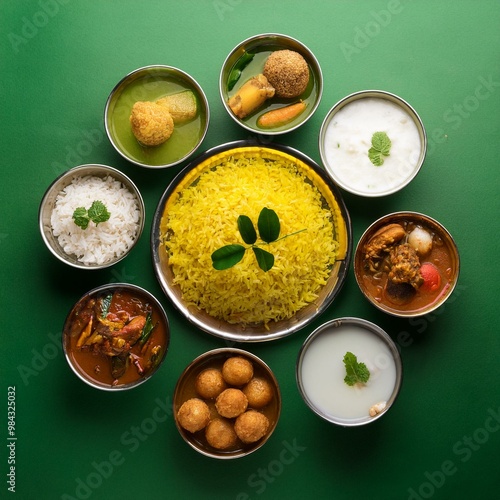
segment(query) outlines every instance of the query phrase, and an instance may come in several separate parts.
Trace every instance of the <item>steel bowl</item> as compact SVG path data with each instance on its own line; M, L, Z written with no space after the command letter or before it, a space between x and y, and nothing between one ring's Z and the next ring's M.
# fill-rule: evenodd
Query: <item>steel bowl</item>
M274 33L266 33L253 36L241 42L229 53L224 62L220 73L219 84L220 97L225 108L231 118L239 125L248 131L262 135L271 136L283 134L295 130L306 123L315 112L321 101L323 90L323 77L320 65L315 56L308 47L298 40L287 35ZM228 104L229 98L236 93L241 84L252 77L262 72L266 58L271 52L284 49L297 52L302 55L308 64L310 73L309 85L301 96L296 99L287 99L275 97L269 99L252 114L241 119L234 114ZM297 118L283 125L273 128L262 128L257 125L257 118L265 112L297 101L299 98L306 103L307 107ZM228 89L228 83L238 66L238 61L247 54L254 54L252 61L241 71L241 75L233 88Z
M369 424L381 418L393 405L400 391L403 372L402 360L396 345L387 333L377 325L363 319L346 317L329 321L316 329L306 339L299 352L296 367L296 379L299 391L306 405L317 415L328 422L345 427L354 427ZM346 371L343 359L346 353L352 351L357 357L357 362L363 362L369 368L370 376L365 385L348 386L344 380ZM356 341L351 339L357 336Z
M156 276L165 293L180 312L191 322L203 331L230 341L243 342L253 342L275 340L294 333L308 324L325 310L333 301L340 291L346 278L350 263L352 234L350 218L347 209L338 189L322 169L308 157L291 148L278 145L260 145L252 141L237 141L214 148L206 152L183 169L167 188L160 200L153 219L151 238L152 255ZM306 176L319 190L332 212L336 227L339 250L338 257L331 271L327 282L319 292L318 298L304 307L289 319L272 321L267 324L250 324L230 323L212 316L198 307L185 301L178 285L174 283L174 276L164 244L166 235L162 229L162 220L168 211L169 203L176 198L184 188L196 182L202 173L218 165L226 158L237 156L256 155L272 160L285 158L293 161Z
M247 351L235 348L222 348L209 351L197 357L184 369L177 382L174 393L173 402L174 417L177 428L184 441L195 450L205 456L218 459L232 459L244 457L258 450L269 440L279 421L282 406L280 388L277 380L271 369L262 359ZM207 441L205 435L205 429L192 433L183 428L179 421L178 414L179 409L184 402L192 398L201 398L196 391L195 382L199 374L207 368L215 368L220 370L225 361L232 357L242 357L251 362L253 366L254 376L262 377L268 381L272 389L273 399L264 407L254 409L265 415L269 421L269 428L264 437L253 443L246 444L238 440L237 444L225 450L214 448ZM214 400L204 400L210 408L211 419L219 417ZM234 423L234 419L230 419L230 423ZM249 404L248 410L252 409Z
M75 304L66 317L62 333L62 345L66 360L73 373L82 381L93 388L111 392L127 390L137 387L151 378L158 370L166 357L170 340L169 322L165 310L159 301L148 291L136 285L125 283L114 283L100 286L93 289L84 294ZM85 365L81 358L75 354L77 348L76 344L81 334L81 328L74 327L75 323L82 317L82 306L89 300L103 297L116 292L124 292L150 305L152 309L155 328L161 328L161 350L155 363L150 369L140 373L141 368L136 364L137 360L128 358L128 366L124 381L109 381L106 371L111 369L111 362L109 356L97 355L90 351L85 353L86 357ZM145 342L143 349L147 346Z
M194 78L187 73L175 67L163 65L152 65L139 68L133 71L120 80L110 93L105 106L104 117L105 129L109 140L114 148L122 157L136 165L147 168L156 169L174 166L189 158L196 151L203 141L208 130L210 115L208 100L202 88ZM165 96L179 92L185 90L191 90L196 98L198 107L197 116L189 122L175 126L171 137L164 143L154 147L141 145L134 136L130 124L130 116L132 107L136 101L155 101Z
M131 179L120 171L112 167L98 164L87 164L75 167L62 174L52 182L46 191L41 201L39 209L39 227L42 238L47 247L52 254L61 261L70 266L75 268L91 270L97 270L112 266L126 257L139 240L143 232L145 217L145 208L142 196L138 189ZM103 264L87 264L79 261L77 256L73 254L67 254L59 243L58 238L54 235L51 223L51 216L55 206L58 195L77 178L91 175L105 179L109 176L118 181L132 193L136 197L140 213L135 240L122 254Z
M460 260L458 248L452 236L442 224L427 215L416 212L395 212L382 217L371 224L362 235L356 247L354 261L354 272L359 288L368 301L378 309L393 316L402 317L417 317L430 313L445 303L452 293L458 281L460 269ZM421 265L425 262L430 262L439 266L439 260L446 258L446 268L441 271L441 283L439 288L434 292L425 296L428 300L411 301L406 305L401 306L387 300L383 281L384 277L379 278L379 287L369 286L371 271L367 268L364 256L365 245L369 242L375 233L390 224L401 224L406 228L407 224L424 228L432 235L436 249L443 249L444 253L434 257L433 254L419 258ZM417 299L419 292L417 289L416 295Z
M378 90L365 90L348 95L336 103L327 114L321 126L319 137L319 147L322 163L333 180L343 189L357 195L367 197L379 197L393 194L408 185L420 171L426 155L427 141L425 129L422 121L413 107L400 97L389 92ZM374 166L369 158L368 153L372 145L372 135L376 132L386 132L392 142L390 153L382 165ZM407 130L415 140L406 144L397 140L402 127ZM388 111L399 115L396 124L387 118ZM362 124L353 121L355 116L362 116ZM384 106L383 111L373 106Z

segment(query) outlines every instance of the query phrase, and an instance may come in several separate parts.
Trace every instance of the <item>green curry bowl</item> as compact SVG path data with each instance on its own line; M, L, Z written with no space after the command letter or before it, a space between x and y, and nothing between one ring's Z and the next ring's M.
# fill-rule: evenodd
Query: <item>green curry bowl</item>
M154 169L170 167L178 164L190 157L202 143L208 129L210 114L208 101L202 88L193 77L180 69L164 65L151 65L134 70L121 79L111 92L106 103L104 117L106 133L113 147L122 157L138 166Z

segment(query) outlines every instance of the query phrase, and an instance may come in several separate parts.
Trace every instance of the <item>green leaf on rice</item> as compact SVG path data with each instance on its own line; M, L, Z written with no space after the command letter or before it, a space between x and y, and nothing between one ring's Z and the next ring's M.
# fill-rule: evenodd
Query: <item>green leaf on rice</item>
M237 220L238 229L243 240L250 247L245 247L239 244L230 244L222 247L214 251L211 256L213 267L217 270L225 270L235 265L241 261L246 251L251 248L253 251L260 269L267 273L274 265L275 258L273 254L261 248L257 242L257 234L254 226L250 218L245 215L240 215ZM264 207L260 212L257 225L260 237L266 244L278 241L299 233L307 229L303 229L279 238L281 228L278 216L274 210Z
M280 222L278 217L275 211L271 209L264 207L261 211L258 220L258 228L261 239L267 243L270 243L277 240L279 236L280 230Z
M266 251L261 248L253 246L252 248L260 268L265 272L269 271L273 267L274 263L274 257L271 253Z
M242 245L236 244L231 244L220 248L212 253L211 257L213 266L217 270L224 270L229 268L233 266L239 262L243 257L246 250Z
M257 234L255 230L254 226L251 220L248 216L244 215L239 215L237 222L239 231L245 243L252 245L256 242L257 238Z

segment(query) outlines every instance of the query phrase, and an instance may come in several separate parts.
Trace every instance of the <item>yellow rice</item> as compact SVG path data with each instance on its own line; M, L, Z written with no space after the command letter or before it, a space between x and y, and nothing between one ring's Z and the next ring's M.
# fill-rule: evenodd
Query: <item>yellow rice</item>
M334 223L331 212L318 190L306 179L293 162L284 159L266 160L257 155L253 157L228 157L215 167L201 174L199 181L183 189L173 204L169 205L164 216L167 237L165 243L174 276L174 283L180 287L185 302L205 310L210 315L232 323L255 324L286 319L316 299L319 291L327 281L338 251L338 243L334 238ZM237 227L238 215L248 215L256 227L259 214L263 207L275 210L281 223L280 237L305 229L300 233L261 247L275 256L274 266L267 272L260 270L253 251L247 250L242 260L232 268L220 272L212 267L211 254L224 245L239 243L245 246Z

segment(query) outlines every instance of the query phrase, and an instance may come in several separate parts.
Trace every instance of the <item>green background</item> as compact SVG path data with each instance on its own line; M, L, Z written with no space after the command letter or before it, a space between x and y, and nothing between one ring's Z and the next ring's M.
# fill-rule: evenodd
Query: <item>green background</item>
M497 498L500 442L500 392L497 282L500 268L498 255L500 94L500 4L497 0L269 1L231 0L166 1L2 0L0 8L0 144L1 206L0 229L1 287L0 496L7 498L8 445L7 420L8 386L16 386L16 496L23 499L264 498L404 499L411 498ZM340 99L354 91L374 88L394 92L411 103L422 117L429 139L428 154L419 176L401 192L382 199L364 199L344 193L353 224L354 244L368 225L381 215L400 210L420 211L440 221L453 234L461 253L461 274L457 288L447 303L434 313L413 321L396 319L379 312L362 297L351 270L344 287L330 308L308 327L287 338L270 343L237 345L262 357L272 368L281 384L283 407L280 421L268 444L242 460L216 461L197 454L181 440L170 411L171 396L179 374L194 357L210 349L225 346L224 341L197 330L175 311L155 280L150 258L149 233L152 217L162 193L183 165L165 170L145 170L126 162L112 148L103 130L103 109L110 90L126 73L150 63L177 66L192 75L205 90L211 109L211 125L199 152L228 141L249 138L251 134L236 125L222 107L218 89L219 72L227 53L244 38L263 32L281 32L301 40L316 54L324 74L324 95L317 112L306 125L276 141L295 147L319 162L318 133L326 112ZM75 377L65 362L59 340L62 324L72 304L91 287L124 280L147 288L161 300L169 314L172 336L167 359L153 379L133 391L111 394L91 389ZM315 416L302 402L295 383L295 361L301 345L310 331L329 319L351 315L371 320L385 329L400 346L404 365L403 389L393 409L372 425L354 429L332 426ZM68 268L49 253L39 234L37 212L43 192L57 175L76 165L91 162L109 164L127 173L141 189L148 213L143 238L126 259L106 271L86 272Z

